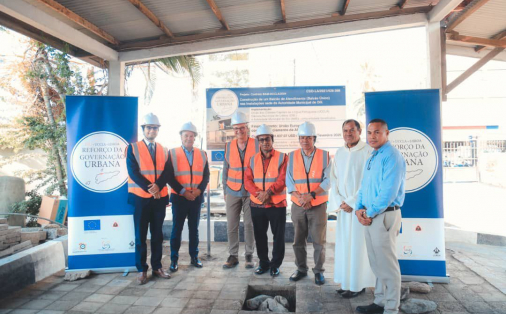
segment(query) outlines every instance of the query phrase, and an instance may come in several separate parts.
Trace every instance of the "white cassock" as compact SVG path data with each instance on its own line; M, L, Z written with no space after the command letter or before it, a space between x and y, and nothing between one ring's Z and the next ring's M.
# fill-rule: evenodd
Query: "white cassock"
M337 211L335 251L334 281L341 284L341 289L356 292L360 291L366 287L375 287L376 280L369 263L364 232L364 226L360 224L355 214L356 199L360 186L366 162L373 149L361 140L351 149L345 146L338 149L334 157L331 173L331 188L330 190L328 212L332 212ZM343 201L354 209L349 214L339 208Z

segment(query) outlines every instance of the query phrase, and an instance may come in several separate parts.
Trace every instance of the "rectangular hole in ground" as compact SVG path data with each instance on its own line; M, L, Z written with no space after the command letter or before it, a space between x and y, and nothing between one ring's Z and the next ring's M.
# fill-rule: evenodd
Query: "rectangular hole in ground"
M254 311L247 308L246 301L260 295L266 295L274 297L279 295L284 297L288 300L289 306L289 312L296 312L296 289L295 285L285 286L261 285L248 285L248 287L242 310L250 311Z

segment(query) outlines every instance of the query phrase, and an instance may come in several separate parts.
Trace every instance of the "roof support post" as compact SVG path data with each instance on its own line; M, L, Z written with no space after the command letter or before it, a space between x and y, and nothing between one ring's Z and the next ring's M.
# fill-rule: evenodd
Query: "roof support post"
M115 61L109 61L108 68L108 96L124 96L125 92L124 84L125 82L125 62Z
M428 71L427 75L428 81L428 87L434 89L440 89L441 93L440 94L441 96L443 92L441 64L442 64L441 37L441 22L434 22L432 23L428 23L426 27L427 42L428 66Z

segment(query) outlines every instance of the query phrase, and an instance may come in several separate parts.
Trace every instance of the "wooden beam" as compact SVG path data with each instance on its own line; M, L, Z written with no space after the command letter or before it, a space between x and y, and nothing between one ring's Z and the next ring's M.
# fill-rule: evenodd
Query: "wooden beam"
M282 19L285 24L287 22L286 15L285 0L280 0L281 11L282 15Z
M222 25L224 29L225 29L229 31L230 29L230 28L223 16L219 8L216 4L214 0L206 0L211 8L213 12Z
M448 23L447 27L447 31L450 31L454 29L466 19L470 16L489 1L490 0L474 0L466 6L464 10L457 14L455 18Z
M499 40L506 39L506 30L503 30L503 31L493 36L491 39L494 39ZM475 46L475 51L478 52L485 48L485 46L477 46L476 48Z
M208 40L212 39L227 38L263 33L267 33L288 30L314 27L318 26L343 23L357 21L377 19L388 17L417 14L418 13L426 13L430 11L433 6L426 6L393 11L391 10L340 16L338 13L337 16L294 22L280 23L272 25L255 27L242 29L236 29L226 32L211 32L186 36L181 36L172 40L162 39L124 43L120 46L120 51L125 51L150 48L156 48Z
M121 43L114 38L114 37L98 27L82 17L70 10L64 6L53 0L35 0L38 2L43 4L74 22L92 32L96 35L110 43L114 45L118 45Z
M171 31L166 27L154 13L150 10L139 0L129 0L137 9L147 17L166 35L170 38L175 38L175 37Z
M504 50L504 48L495 48L485 56L478 61L472 66L453 81L447 86L446 91L447 95L449 93L474 73Z
M506 40L489 39L485 38L474 37L455 34L450 34L448 40L456 42L468 43L478 45L488 46L493 47L506 48Z
M343 6L342 7L339 11L339 15L343 16L344 15L345 15L350 2L350 0L344 0Z

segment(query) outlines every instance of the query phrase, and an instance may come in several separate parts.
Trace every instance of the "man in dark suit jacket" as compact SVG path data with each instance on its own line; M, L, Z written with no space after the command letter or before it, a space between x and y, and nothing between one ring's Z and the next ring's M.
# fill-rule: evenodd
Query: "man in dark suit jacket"
M127 149L127 167L129 176L128 183L128 203L134 206L135 250L136 267L139 272L137 283L141 285L148 282L147 271L149 267L147 263L147 247L146 242L148 227L150 228L151 238L151 259L152 275L166 279L170 278L170 274L161 267L163 234L162 229L168 202L168 191L166 187L158 191L149 191L163 171L168 155L167 150L155 141L160 125L157 115L150 113L144 117L142 126L144 139L138 142L130 144Z

